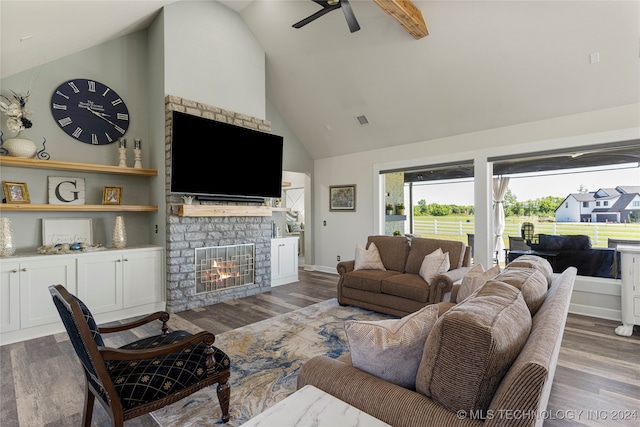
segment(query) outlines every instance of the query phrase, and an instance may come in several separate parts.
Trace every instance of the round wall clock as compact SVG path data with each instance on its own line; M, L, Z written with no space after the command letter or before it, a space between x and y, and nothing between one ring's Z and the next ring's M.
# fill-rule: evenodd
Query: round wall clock
M51 101L51 111L54 118L64 132L76 140L93 145L102 145L112 143L125 134L129 126L129 112L124 100L113 90L104 84L91 80L78 78L63 83L53 93Z

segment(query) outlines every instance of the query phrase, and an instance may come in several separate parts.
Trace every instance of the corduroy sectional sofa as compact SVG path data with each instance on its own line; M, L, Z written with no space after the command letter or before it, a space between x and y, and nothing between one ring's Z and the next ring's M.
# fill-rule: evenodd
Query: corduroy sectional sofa
M471 249L462 242L447 240L414 237L410 239L404 236L390 236L377 235L368 237L366 248L370 248L372 243L377 247L385 270L354 270L355 260L339 262L336 268L340 276L337 286L337 300L342 305L351 305L397 316L402 316L412 313L429 304L437 303L443 300L443 296L452 289L454 282L460 280L470 268ZM449 254L450 270L435 276L429 285L419 274L422 263L425 257L438 249Z
M391 425L399 427L458 426L541 426L551 389L577 269L570 267L559 275L554 275L549 264L527 256L485 283L462 302L438 303L441 312L431 325L420 357L414 387L400 386L387 379L369 373L365 367L357 368L354 349L350 338L351 352L334 359L317 355L302 366L297 379L298 388L310 384ZM408 358L399 357L394 361L384 361L391 365L408 365ZM430 305L419 312L431 310Z

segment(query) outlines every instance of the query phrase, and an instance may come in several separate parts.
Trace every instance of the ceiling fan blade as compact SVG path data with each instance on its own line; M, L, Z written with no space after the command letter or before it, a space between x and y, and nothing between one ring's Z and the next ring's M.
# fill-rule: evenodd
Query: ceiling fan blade
M342 0L338 3L342 8L349 27L351 33L358 31L360 28L359 24L348 1L349 0Z
M319 18L327 13L340 7L340 3L332 6L325 7L317 12L302 20L292 25L292 27L298 29Z

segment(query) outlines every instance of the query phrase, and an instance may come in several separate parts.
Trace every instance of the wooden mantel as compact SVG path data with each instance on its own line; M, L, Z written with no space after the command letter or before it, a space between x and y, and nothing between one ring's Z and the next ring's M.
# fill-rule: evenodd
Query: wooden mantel
M397 20L416 40L429 35L428 30L421 11L409 0L374 0L385 12Z
M272 216L272 212L275 210L288 210L288 208L274 208L267 206L247 206L225 205L189 205L183 204L177 206L177 215L183 217L228 217L233 216L237 217L246 216Z

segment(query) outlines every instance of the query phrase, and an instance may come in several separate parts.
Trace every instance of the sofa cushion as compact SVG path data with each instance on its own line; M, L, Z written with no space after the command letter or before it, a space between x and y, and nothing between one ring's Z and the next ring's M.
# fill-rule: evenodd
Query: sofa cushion
M511 285L490 279L474 296L451 308L439 318L426 341L422 360L419 366L416 381L416 390L433 399L450 411L486 411L504 375L523 347L529 334L532 322L530 314L520 291Z
M577 250L584 250L591 249L590 237L585 235L555 235L541 234L538 235L539 243L534 247L538 250L556 251Z
M437 250L425 256L422 263L418 274L429 284L431 284L432 279L437 275L448 271L450 267L450 263L449 254L442 251L439 247Z
M540 271L532 268L509 268L496 276L495 280L506 283L515 287L521 291L524 300L532 316L536 313L544 301L547 293L548 287L547 280Z
M351 359L353 366L392 383L407 388L414 389L417 369L421 359L425 342L438 316L438 305L429 305L416 312L399 319L392 319L377 321L345 321L345 330L350 349Z
M465 300L484 285L488 280L493 278L500 273L500 267L498 264L485 272L482 264L477 264L470 270L467 273L463 278L459 288L458 289L456 297L456 302L459 303Z
M404 273L406 274L397 274L383 279L381 283L381 291L383 294L392 295L421 302L427 302L429 298L429 284L422 279L419 275Z
M380 293L382 280L397 275L397 272L389 270L359 270L355 271L351 271L344 276L343 285L345 287L363 290L376 293Z
M369 236L367 247L372 243L375 243L379 251L383 263L386 269L395 271L400 273L404 273L404 268L409 250L409 240L403 236L391 236L378 235L374 236Z
M411 247L406 260L406 265L403 267L405 272L413 274L419 274L420 269L425 256L440 248L444 253L449 253L450 264L450 269L460 268L463 263L466 247L463 242L428 238L413 238L411 241Z
M512 268L532 268L540 271L544 276L546 278L548 287L550 286L553 281L553 269L549 261L541 257L533 255L524 255L517 258L506 266L505 270Z
M372 270L384 270L386 269L381 259L378 249L374 243L371 243L366 250L360 245L356 245L355 256L354 270L361 270L365 269Z

